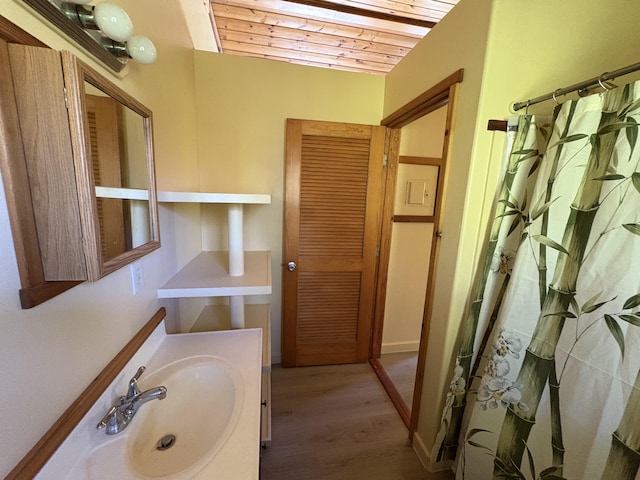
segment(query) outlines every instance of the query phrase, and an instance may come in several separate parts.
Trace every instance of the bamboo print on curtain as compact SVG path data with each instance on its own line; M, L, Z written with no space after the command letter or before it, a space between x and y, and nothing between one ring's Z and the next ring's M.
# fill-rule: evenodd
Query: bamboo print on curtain
M545 143L547 125L538 126L534 116L525 115L510 119L505 152L506 158L506 170L499 191L482 268L474 290L474 294L462 333L462 339L456 359L456 364L448 394L440 432L436 442L437 462L455 458L460 430L468 392L471 386L470 380L478 368L479 358L475 351L484 349L510 279L512 264L522 240L526 238L526 231L523 227L529 214L530 195L533 190L542 150Z
M458 479L516 478L523 479L635 479L640 465L640 310L640 149L637 145L640 114L640 87L637 83L563 104L552 125L551 135L529 203L531 209L523 214L521 243L512 268L509 283L478 372L480 385L467 395L467 426L461 434L456 473Z

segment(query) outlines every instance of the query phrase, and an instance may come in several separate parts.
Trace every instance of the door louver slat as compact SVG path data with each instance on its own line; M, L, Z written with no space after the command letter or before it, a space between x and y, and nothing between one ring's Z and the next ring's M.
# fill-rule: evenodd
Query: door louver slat
M361 258L364 235L364 222L366 210L368 165L370 140L302 135L302 159L300 183L300 259L309 256Z
M297 339L299 345L324 343L328 341L334 342L352 342L356 340L358 317L358 311L360 284L360 275L357 271L345 274L324 273L300 274L298 303L299 307ZM330 310L325 307L331 305Z

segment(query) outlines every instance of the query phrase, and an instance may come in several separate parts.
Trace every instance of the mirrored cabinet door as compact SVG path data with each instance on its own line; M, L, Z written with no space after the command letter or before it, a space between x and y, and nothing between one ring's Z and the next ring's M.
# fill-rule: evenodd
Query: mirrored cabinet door
M81 221L86 235L86 256L88 279L95 280L129 263L159 246L152 134L152 113L145 106L101 76L68 52L61 52L65 83L68 93L69 117L72 125L71 134L80 202Z

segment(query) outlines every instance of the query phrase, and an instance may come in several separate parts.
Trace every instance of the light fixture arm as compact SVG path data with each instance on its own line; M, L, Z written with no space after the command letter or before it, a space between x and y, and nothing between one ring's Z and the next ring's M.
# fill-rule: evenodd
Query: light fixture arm
M131 58L127 51L127 47L126 43L116 41L106 37L101 39L101 45L114 56L118 58Z
M151 40L141 35L134 35L126 42L120 42L107 38L101 39L101 45L115 57L125 59L132 59L143 64L149 64L154 62L157 57L157 52L155 46Z
M100 30L95 20L92 6L87 7L85 5L67 2L61 2L60 9L65 16L79 25L84 28L94 30Z

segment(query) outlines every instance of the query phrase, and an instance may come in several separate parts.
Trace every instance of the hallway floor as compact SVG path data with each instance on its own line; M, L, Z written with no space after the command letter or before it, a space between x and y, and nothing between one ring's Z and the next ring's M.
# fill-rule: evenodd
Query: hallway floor
M393 382L396 388L407 405L411 410L413 399L418 356L418 351L413 352L408 352L388 353L382 354L379 360L386 372Z
M407 430L369 365L361 364L284 369L278 366L272 368L272 444L263 452L261 462L261 480L445 480L453 477L448 473L430 476L423 468L408 440Z

